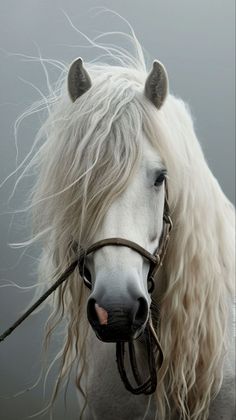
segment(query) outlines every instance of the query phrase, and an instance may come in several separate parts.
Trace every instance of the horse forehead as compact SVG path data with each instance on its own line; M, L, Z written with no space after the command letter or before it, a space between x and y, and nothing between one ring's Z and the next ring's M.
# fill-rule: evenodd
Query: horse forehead
M150 188L148 188L149 184L151 185L152 179L150 179L150 174L156 169L163 168L163 163L161 158L158 152L151 144L148 139L144 135L143 141L143 145L141 159L136 171L128 184L126 189L120 194L112 204L109 209L107 214L109 220L109 216L114 217L118 220L120 215L125 212L127 219L130 213L133 219L134 214L142 213L143 204L146 209L147 195L151 194L150 193Z
M158 168L163 166L163 162L161 157L157 149L150 142L145 134L143 134L142 141L142 145L143 145L142 149L141 166L142 167L144 167L148 169L153 169Z
M142 142L142 149L140 162L136 170L126 188L121 195L117 197L117 198L111 207L120 211L122 206L128 207L136 204L139 199L140 202L140 197L148 191L147 187L150 174L156 169L164 168L163 162L160 155L157 150L150 142L144 133L141 140ZM141 203L138 204L141 206Z

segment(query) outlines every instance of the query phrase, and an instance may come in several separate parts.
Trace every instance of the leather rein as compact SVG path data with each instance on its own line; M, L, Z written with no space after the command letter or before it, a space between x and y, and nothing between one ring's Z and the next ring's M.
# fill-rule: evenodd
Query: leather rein
M165 198L163 218L163 228L158 248L152 254L144 248L132 241L122 238L109 238L96 242L86 249L79 248L79 254L72 262L56 281L27 311L0 336L0 343L8 336L42 303L63 283L64 283L77 267L85 284L91 291L92 287L91 281L86 277L84 272L86 256L106 246L118 246L127 247L140 254L145 259L149 261L150 266L147 278L148 291L151 295L155 286L155 277L162 263L165 256L169 240L169 235L173 225L171 220L168 199L167 185L165 183ZM122 380L127 390L136 395L143 394L147 395L151 394L155 391L157 384L157 379L156 364L162 365L163 359L163 352L158 338L152 323L150 315L142 337L145 341L147 356L147 361L149 373L149 377L146 381L142 382L141 376L138 369L136 358L134 340L128 342L129 358L132 372L136 385L132 385L127 375L124 362L125 356L125 342L116 342L116 358L118 370ZM78 250L77 242L71 245Z

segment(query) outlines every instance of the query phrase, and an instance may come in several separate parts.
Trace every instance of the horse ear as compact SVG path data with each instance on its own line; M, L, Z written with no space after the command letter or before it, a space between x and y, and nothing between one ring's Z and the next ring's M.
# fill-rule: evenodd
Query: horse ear
M167 73L164 67L161 63L156 60L153 63L153 67L150 73L147 78L145 85L145 96L158 108L156 109L160 109L164 102L168 93L168 78Z
M92 83L90 77L88 73L85 69L83 65L83 62L81 58L77 58L71 65L68 74L68 88L69 94L73 102L79 97L89 90L92 85Z

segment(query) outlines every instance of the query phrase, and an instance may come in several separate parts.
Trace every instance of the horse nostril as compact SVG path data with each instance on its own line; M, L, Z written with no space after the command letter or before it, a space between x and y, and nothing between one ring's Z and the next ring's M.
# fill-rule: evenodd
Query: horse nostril
M92 298L90 298L88 302L87 309L87 314L89 322L93 324L95 322L99 322L98 316L96 310L96 300Z
M100 325L107 325L108 323L108 312L103 308L96 303L95 304L95 308L96 312Z
M134 321L139 323L142 324L147 320L148 312L148 304L146 300L146 299L141 297L141 298L138 299L139 306L135 314Z
M90 298L88 302L87 311L88 319L93 325L98 324L103 325L107 325L108 323L108 313L103 307L99 306L99 305L94 298Z

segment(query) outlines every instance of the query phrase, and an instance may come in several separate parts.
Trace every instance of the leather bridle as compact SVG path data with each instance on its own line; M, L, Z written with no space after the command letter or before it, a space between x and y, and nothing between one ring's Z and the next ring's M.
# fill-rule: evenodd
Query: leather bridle
M125 355L125 343L121 341L116 342L116 358L118 370L122 380L127 390L136 395L142 394L149 395L155 391L157 384L156 361L161 366L163 359L163 352L158 338L152 324L152 320L150 316L143 334L145 341L149 374L149 378L143 382L139 373L136 358L134 340L128 342L129 359L133 376L137 386L132 385L127 375L124 363ZM85 284L91 291L92 287L92 282L85 276L86 257L104 247L111 246L127 247L138 253L151 264L150 266L147 278L148 291L151 295L155 286L155 278L165 256L170 236L170 232L173 226L170 214L168 199L167 183L165 181L165 199L163 217L163 225L162 232L158 247L152 254L144 248L132 241L122 238L114 237L101 240L93 244L86 249L80 249L80 256L78 261L80 274ZM158 352L153 351L155 347Z
M148 283L151 283L151 287L149 287L149 291L151 294L154 289L154 280L156 275L159 268L162 264L167 248L170 236L169 235L172 228L172 221L169 212L169 207L167 197L165 199L165 207L163 217L163 228L160 240L159 245L153 254L152 254L144 248L133 241L122 238L114 237L101 240L93 244L86 249L80 249L80 256L78 261L80 274L83 279L86 286L90 289L92 288L91 282L84 276L84 272L85 260L88 255L95 252L100 249L107 246L114 246L125 247L129 248L138 253L145 259L149 261L150 265L149 272L147 278Z
M72 243L73 250L77 248L77 256L62 274L59 278L31 307L9 328L0 336L0 343L8 336L52 293L69 277L78 265L80 274L86 286L91 290L92 286L91 281L84 275L86 258L89 254L93 253L106 246L112 246L127 247L138 253L151 264L150 266L147 278L148 286L148 290L150 294L153 292L155 284L155 277L162 263L165 256L170 236L170 232L173 227L169 209L167 184L165 180L165 198L163 218L163 227L161 236L158 247L152 254L144 248L132 241L122 238L109 238L101 240L93 244L86 249L79 248L75 242ZM148 360L149 377L146 381L142 383L141 376L138 370L135 352L134 341L128 342L130 363L136 386L132 386L127 376L124 364L125 346L125 342L116 342L116 356L118 369L122 380L127 390L136 395L141 394L151 394L155 391L157 384L156 361L157 357L160 366L163 360L163 352L158 338L152 324L152 320L150 316L143 335L145 340ZM154 346L158 352L158 356L154 350Z

